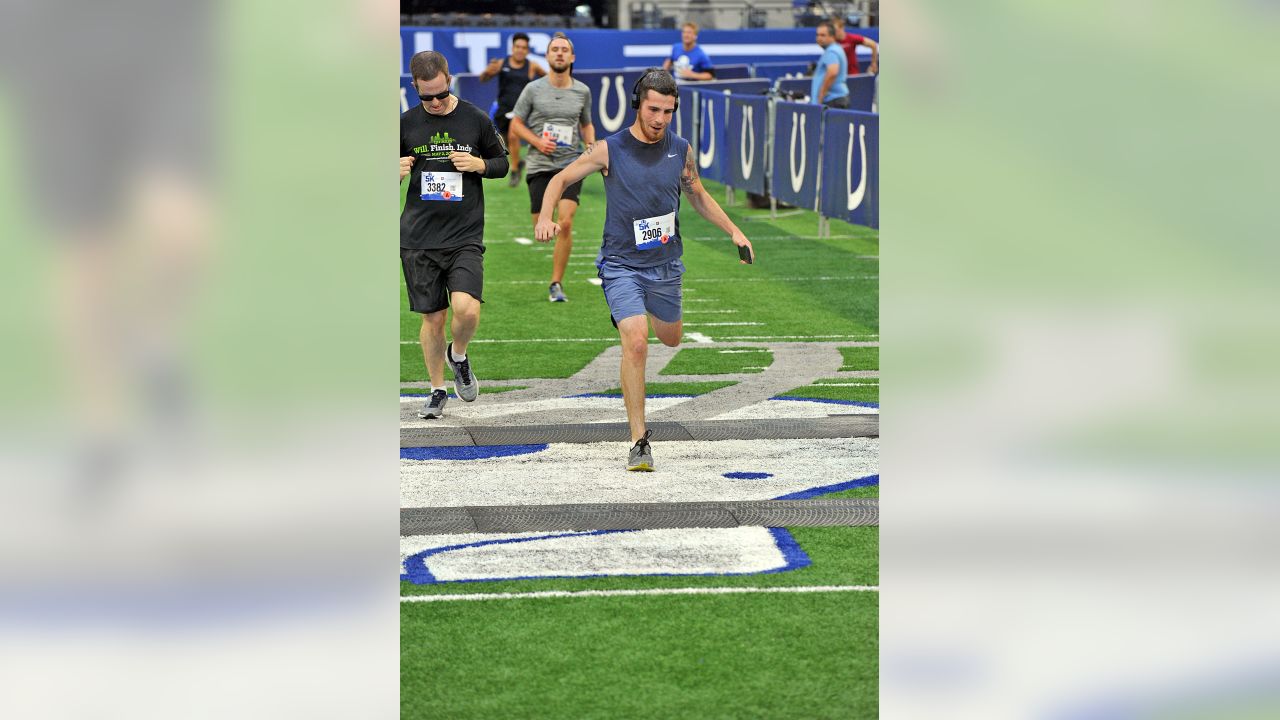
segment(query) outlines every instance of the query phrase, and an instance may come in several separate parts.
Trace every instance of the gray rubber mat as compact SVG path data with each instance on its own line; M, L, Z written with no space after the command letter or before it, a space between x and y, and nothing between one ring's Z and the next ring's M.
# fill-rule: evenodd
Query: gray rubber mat
M532 506L492 506L457 508L405 508L401 510L401 536L429 535L477 532L496 533L567 530L596 530L739 527L744 526L786 527L807 526L878 526L878 498L831 498L826 499L668 503L584 504Z
M655 442L702 440L846 438L851 437L878 437L878 414L851 414L819 418L752 420L693 420L681 422L649 422L648 427ZM625 423L580 423L581 424L408 428L401 428L401 448L424 447L503 445L558 443L628 442L629 426Z

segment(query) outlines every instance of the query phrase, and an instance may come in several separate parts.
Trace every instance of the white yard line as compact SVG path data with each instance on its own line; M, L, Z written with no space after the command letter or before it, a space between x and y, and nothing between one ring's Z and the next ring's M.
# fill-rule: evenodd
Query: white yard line
M708 322L684 323L685 327L695 326L700 327L725 326L762 326L765 324L758 322L743 321L741 322Z
M856 592L879 592L879 586L793 586L789 587L727 587L705 588L660 588L628 590L550 591L519 593L485 593L403 596L399 599L402 603L522 599L616 597L671 595L695 595L785 593Z
M684 337L696 343L709 343L714 342L711 338L701 333L695 332L685 332Z

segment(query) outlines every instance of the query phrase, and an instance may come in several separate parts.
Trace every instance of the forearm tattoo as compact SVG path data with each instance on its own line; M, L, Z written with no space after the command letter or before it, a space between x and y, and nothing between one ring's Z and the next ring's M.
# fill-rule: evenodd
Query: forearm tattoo
M686 194L693 194L695 185L698 181L698 175L692 147L689 150L686 154L686 163L681 178L682 188Z

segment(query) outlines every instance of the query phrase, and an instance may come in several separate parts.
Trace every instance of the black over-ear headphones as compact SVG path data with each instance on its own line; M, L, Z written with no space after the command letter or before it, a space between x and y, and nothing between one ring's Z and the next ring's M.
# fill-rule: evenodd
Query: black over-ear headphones
M633 96L632 98L631 107L638 110L641 101L640 92L640 86L642 82L650 73L657 72L663 72L658 68L650 68L643 73L641 77L637 80L633 86L632 92ZM674 110L678 110L679 102L679 97L677 93Z

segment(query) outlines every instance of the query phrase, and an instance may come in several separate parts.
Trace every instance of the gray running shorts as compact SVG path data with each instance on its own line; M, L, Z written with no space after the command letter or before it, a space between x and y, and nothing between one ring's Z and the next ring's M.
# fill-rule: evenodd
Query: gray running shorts
M606 300L615 323L629 317L648 313L665 322L675 322L681 319L682 277L685 267L680 259L676 258L662 265L644 268L632 268L605 261L598 265L598 276L601 280Z

